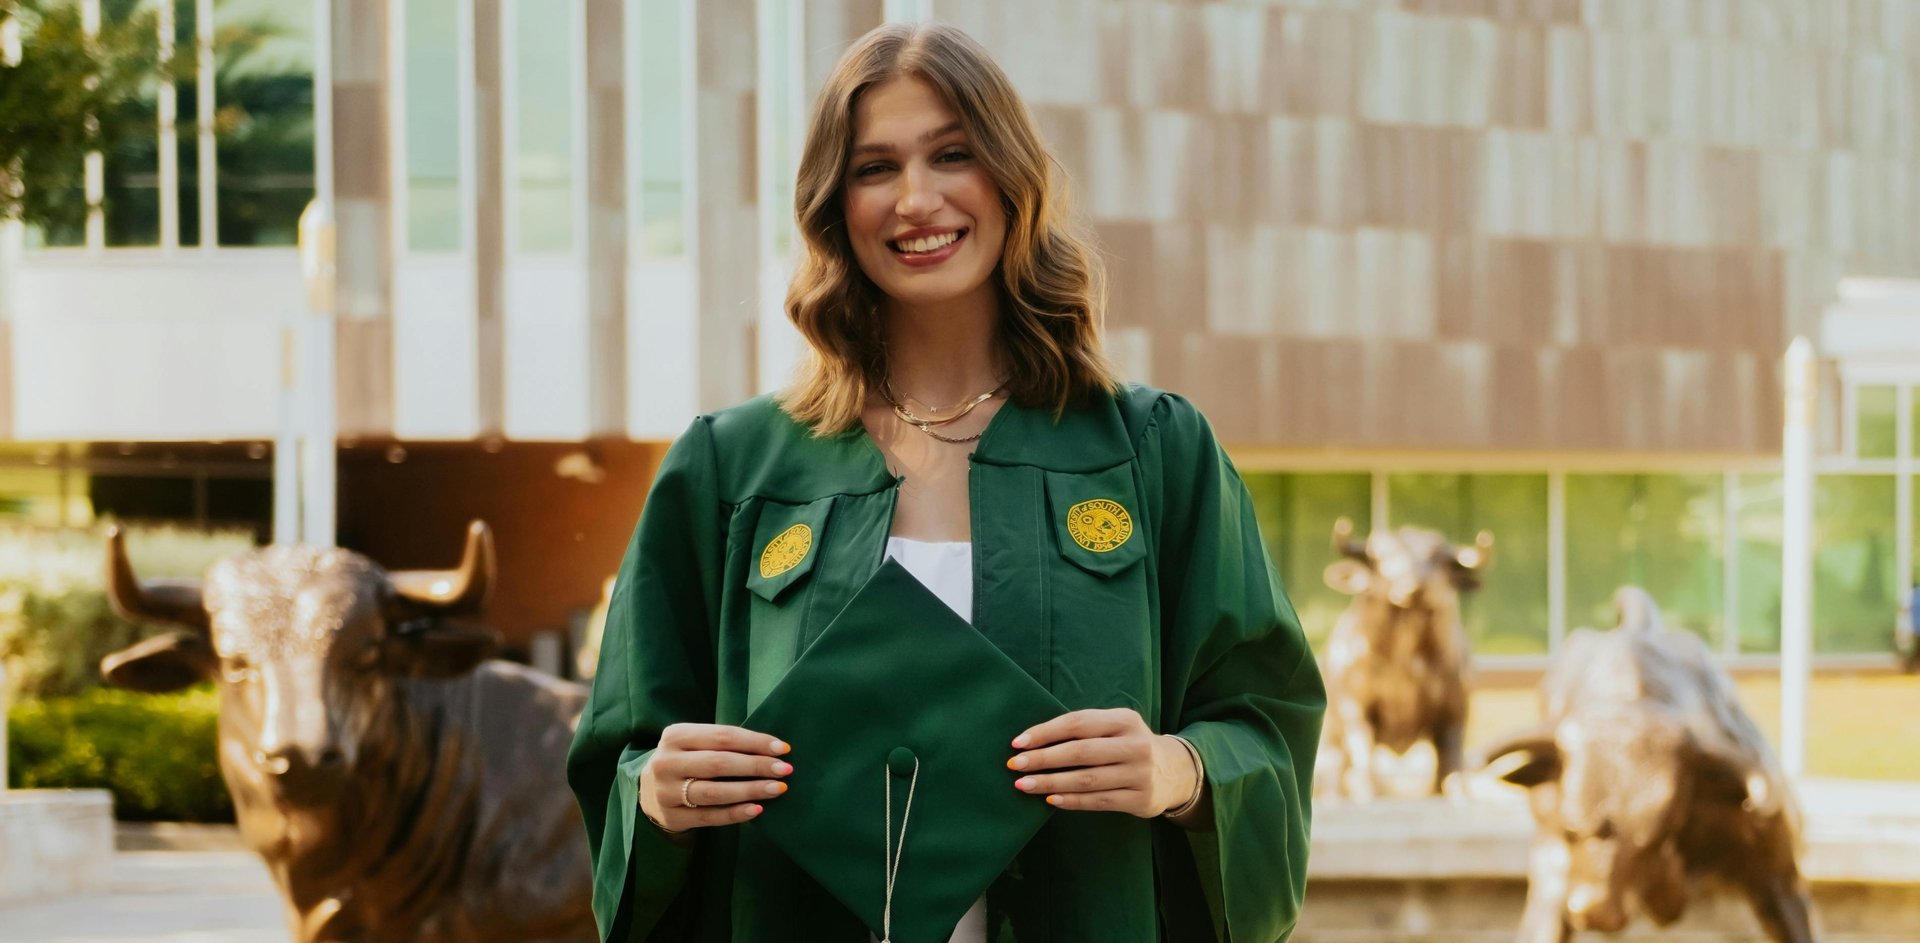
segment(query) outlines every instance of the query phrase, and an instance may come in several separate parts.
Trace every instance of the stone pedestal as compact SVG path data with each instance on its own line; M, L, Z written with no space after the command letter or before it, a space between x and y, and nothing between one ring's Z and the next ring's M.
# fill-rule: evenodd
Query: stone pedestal
M114 848L111 794L103 790L0 790L0 904L62 895L106 893L109 883L109 868Z
M1521 792L1481 782L1477 800L1460 806L1441 800L1384 800L1364 805L1327 801L1316 804L1307 903L1292 943L1511 943L1526 894L1526 868L1533 823ZM1833 943L1906 943L1917 938L1910 928L1920 927L1920 783L1820 781L1802 781L1798 790L1806 824L1803 870L1810 882L1820 939ZM1745 900L1724 891L1702 889L1679 924L1663 929L1640 917L1616 938L1589 933L1579 938L1706 943L1767 943Z

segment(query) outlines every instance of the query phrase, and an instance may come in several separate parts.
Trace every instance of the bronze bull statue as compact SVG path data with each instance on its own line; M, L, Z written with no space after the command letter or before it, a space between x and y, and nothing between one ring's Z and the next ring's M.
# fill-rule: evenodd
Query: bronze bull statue
M1355 597L1329 636L1326 661L1329 705L1323 735L1324 773L1319 779L1319 791L1370 800L1377 788L1373 757L1376 744L1402 755L1418 741L1431 742L1437 758L1432 793L1464 797L1463 746L1468 704L1467 680L1469 647L1459 614L1460 594L1478 588L1480 573L1490 560L1493 536L1483 530L1472 547L1457 547L1437 532L1411 527L1371 535L1364 543L1353 538L1351 522L1343 518L1334 525L1333 546L1342 557L1324 571L1328 586Z
M1692 883L1703 877L1721 880L1745 893L1768 936L1777 943L1812 943L1811 899L1797 863L1800 817L1786 778L1761 733L1738 703L1733 684L1695 635L1663 628L1657 607L1644 591L1628 586L1614 596L1620 625L1610 633L1584 629L1570 635L1542 683L1545 723L1492 746L1485 753L1505 780L1527 787L1538 830L1532 851L1526 908L1517 939L1523 943L1564 943L1576 931L1618 932L1639 909L1663 927L1683 916Z
M185 629L150 639L102 660L102 672L115 686L160 693L212 678L220 688L219 760L245 842L262 857L281 892L294 938L299 943L513 943L597 940L590 908L591 869L584 829L564 780L565 755L586 697L586 689L492 657L498 636L451 620L480 609L493 577L491 532L475 521L458 570L389 572L349 550L273 545L216 562L201 581L142 581L134 574L117 528L108 537L108 587L112 605L130 620L177 623Z

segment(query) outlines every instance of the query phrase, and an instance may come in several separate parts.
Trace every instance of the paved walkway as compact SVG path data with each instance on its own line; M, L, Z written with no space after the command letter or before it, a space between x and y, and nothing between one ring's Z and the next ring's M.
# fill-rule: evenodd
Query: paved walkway
M232 851L117 852L112 863L110 894L66 899L43 903L0 905L0 943L290 943L275 889L258 858L250 852Z

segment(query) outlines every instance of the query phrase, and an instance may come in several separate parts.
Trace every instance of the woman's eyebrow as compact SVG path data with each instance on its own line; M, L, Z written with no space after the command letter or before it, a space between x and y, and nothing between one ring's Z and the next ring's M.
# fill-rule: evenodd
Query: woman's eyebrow
M952 133L963 130L963 125L958 120L929 131L920 136L919 143L925 144ZM879 142L870 142L854 146L852 153L856 156L868 153L891 153L896 149L891 143Z

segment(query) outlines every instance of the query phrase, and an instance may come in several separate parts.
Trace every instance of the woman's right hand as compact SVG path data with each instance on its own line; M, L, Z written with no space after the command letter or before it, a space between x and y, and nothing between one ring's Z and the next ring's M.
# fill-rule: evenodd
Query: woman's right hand
M788 785L780 778L792 773L792 765L776 758L790 751L790 746L777 738L734 726L682 723L665 727L657 747L640 773L639 792L642 813L663 830L673 834L696 828L735 824L752 818L761 812L760 802L785 794Z

